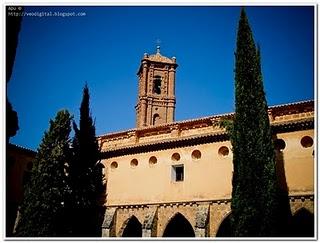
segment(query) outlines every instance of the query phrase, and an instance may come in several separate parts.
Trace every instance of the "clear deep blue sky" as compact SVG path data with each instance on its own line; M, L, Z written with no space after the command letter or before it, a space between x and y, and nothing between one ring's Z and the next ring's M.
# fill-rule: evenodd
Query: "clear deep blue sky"
M57 111L64 108L69 110L78 122L83 85L87 82L90 90L92 114L96 121L96 135L135 128L135 106L137 99L137 71L144 53L155 53L157 39L161 39L161 54L170 57L175 56L179 65L176 76L176 121L234 111L234 56L240 7L195 7L84 7L80 6L66 7L48 7L26 7L27 12L43 11L78 12L86 12L86 17L27 17L23 19L13 74L8 87L8 96L14 108L18 113L20 130L10 142L33 149L37 148L50 119L54 117ZM310 99L314 99L314 7L270 7L247 7L246 11L253 31L255 40L261 46L264 83L268 104L274 105Z

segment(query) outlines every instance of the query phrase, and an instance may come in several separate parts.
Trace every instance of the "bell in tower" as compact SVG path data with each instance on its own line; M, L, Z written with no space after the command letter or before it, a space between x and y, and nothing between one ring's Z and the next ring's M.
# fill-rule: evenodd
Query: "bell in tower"
M175 57L170 58L160 55L160 46L157 46L157 53L152 55L144 54L138 73L139 85L138 101L136 107L136 125L138 128L155 125L169 123L174 121L175 107L176 100L175 95L175 74L177 66Z

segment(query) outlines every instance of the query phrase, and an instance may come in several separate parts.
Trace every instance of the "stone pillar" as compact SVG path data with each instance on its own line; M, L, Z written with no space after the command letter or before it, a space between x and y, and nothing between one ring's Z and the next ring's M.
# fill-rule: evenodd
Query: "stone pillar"
M148 126L152 125L153 118L152 115L152 98L149 98L147 102L146 113L146 125Z
M110 233L110 229L104 228L102 228L102 238L104 238L111 237Z
M151 229L142 229L142 237L151 237Z
M195 228L195 237L206 237L207 236L206 233L206 229L204 228Z
M147 87L147 82L148 78L147 73L147 62L145 61L143 61L142 64L143 67L142 76L140 79L140 96L144 96L146 95Z
M151 64L149 68L148 76L146 80L147 88L146 86L147 90L147 95L152 95L153 87L153 78L154 68L154 64Z
M206 237L207 235L208 218L209 212L209 204L202 204L204 205L199 205L197 209L196 216L195 237Z
M168 89L168 95L171 99L172 98L175 96L175 70L173 66L169 69Z
M167 111L167 120L166 122L168 123L173 122L175 118L174 119L175 107L174 101L170 101L168 102Z
M151 207L150 207L148 212L145 217L142 227L142 237L151 237L156 236L156 226L157 222L156 221L157 207L155 206Z
M147 104L145 99L143 99L141 100L140 121L140 127L142 127L146 125L147 108Z
M107 208L105 212L104 219L102 226L102 237L108 237L115 236L112 232L114 228L114 219L116 211L116 208L114 207L112 208Z

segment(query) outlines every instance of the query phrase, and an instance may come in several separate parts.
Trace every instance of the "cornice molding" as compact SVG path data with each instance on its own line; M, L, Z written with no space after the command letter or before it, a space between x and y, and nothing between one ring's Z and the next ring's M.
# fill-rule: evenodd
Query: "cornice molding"
M170 139L166 139L148 142L149 143L140 143L109 149L101 152L101 159L106 159L119 156L134 154L156 151L165 150L175 148L186 147L217 142L228 141L229 137L225 131L216 132L198 135L194 135L185 137L179 137ZM274 134L285 132L289 132L302 130L313 129L314 127L314 119L305 119L293 122L286 122L275 124L271 126L272 132ZM134 134L134 131L131 132Z

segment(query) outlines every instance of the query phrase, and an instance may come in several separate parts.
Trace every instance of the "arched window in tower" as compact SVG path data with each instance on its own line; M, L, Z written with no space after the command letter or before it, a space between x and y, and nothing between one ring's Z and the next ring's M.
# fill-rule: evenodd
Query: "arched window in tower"
M154 77L153 86L153 93L156 94L161 94L161 76L158 76L158 75Z
M153 125L157 125L160 124L160 118L159 114L154 114L153 119Z

